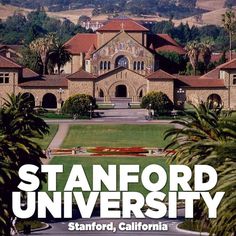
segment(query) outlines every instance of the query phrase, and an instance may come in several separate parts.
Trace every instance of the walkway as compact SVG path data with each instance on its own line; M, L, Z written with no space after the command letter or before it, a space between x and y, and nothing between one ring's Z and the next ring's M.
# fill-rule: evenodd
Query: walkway
M50 144L49 147L51 149L59 148L63 142L63 141L65 138L69 130L69 123L59 123L59 127L57 132Z

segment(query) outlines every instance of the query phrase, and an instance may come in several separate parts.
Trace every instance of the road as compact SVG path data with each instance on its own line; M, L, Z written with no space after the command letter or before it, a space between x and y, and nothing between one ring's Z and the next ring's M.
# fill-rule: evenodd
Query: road
M48 222L51 226L51 228L44 231L33 232L32 235L36 235L45 236L49 235L50 236L65 235L63 236L77 235L92 236L96 235L115 236L129 235L146 236L150 236L154 235L161 236L178 236L182 235L185 236L189 236L194 234L184 232L177 229L177 225L182 222L183 218L184 209L179 209L177 213L181 216L177 219L171 219L165 218L157 220L148 218L142 219L138 219L134 218L130 219L102 219L98 217L94 217L90 219L82 219L80 218L72 220L66 221L61 221L55 222L55 220ZM86 232L78 231L68 231L68 222L77 222L80 224L90 224L94 222L107 224L113 222L115 227L117 228L117 231L114 233L110 231L84 231ZM162 225L166 224L169 230L165 231L119 231L118 226L121 222L125 222L127 224L134 222L141 222L145 224L157 224L161 221ZM201 234L196 234L199 235Z

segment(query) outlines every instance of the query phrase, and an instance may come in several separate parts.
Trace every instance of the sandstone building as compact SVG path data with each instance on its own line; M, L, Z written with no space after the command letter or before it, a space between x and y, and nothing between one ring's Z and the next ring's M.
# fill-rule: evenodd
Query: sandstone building
M236 59L219 66L212 71L202 76L181 76L167 73L163 69L164 65L159 54L162 51L175 52L179 54L185 54L184 49L174 40L170 36L165 34L153 35L149 33L148 29L136 22L130 19L115 19L110 21L100 28L93 34L78 34L66 42L65 44L72 55L72 60L66 64L62 70L60 75L40 75L18 64L11 58L11 54L16 55L13 49L0 47L0 97L4 98L7 93L21 92L22 93L29 93L34 100L37 106L42 106L46 108L60 108L61 104L70 96L80 93L89 94L96 98L99 103L114 103L121 98L124 102L139 103L141 99L147 92L154 91L161 91L167 94L169 98L173 101L175 105L181 107L185 101L189 100L195 102L202 100L204 101L209 100L224 104L226 108L236 109Z

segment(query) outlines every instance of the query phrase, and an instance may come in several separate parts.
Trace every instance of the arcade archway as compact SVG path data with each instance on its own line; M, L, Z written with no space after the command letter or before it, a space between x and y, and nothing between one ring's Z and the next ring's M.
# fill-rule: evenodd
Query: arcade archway
M210 108L216 108L221 106L222 105L222 101L221 97L217 94L211 94L207 99L208 105L209 103Z
M55 95L51 93L48 93L43 96L42 105L43 108L49 108L54 109L52 108L57 108L57 99Z
M126 98L128 94L127 93L127 89L126 85L118 85L116 86L115 97L121 97Z

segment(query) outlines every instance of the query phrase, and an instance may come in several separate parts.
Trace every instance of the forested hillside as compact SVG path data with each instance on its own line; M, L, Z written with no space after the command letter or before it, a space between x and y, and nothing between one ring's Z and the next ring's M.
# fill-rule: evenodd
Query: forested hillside
M143 15L158 14L162 16L169 17L178 18L176 19L187 17L193 15L199 14L205 11L194 7L196 6L196 0L113 0L115 1L107 0L23 0L25 1L17 0L0 0L0 3L6 4L10 4L16 6L27 8L35 9L41 7L45 7L49 11L59 11L71 9L85 8L89 7L94 9L93 15L102 14L114 14L119 13L126 12L137 15Z

